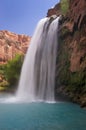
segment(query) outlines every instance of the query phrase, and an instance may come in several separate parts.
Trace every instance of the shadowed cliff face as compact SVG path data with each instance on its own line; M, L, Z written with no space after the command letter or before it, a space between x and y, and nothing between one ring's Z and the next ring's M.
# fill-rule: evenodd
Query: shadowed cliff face
M60 19L59 28L59 46L57 58L56 71L56 91L57 93L60 92L67 96L72 98L72 100L79 103L83 106L86 106L86 0L69 0L69 8L65 16L62 13L62 18ZM52 9L51 10L51 14L49 14L50 9L48 12L48 14L49 16L54 15L54 11L52 10L55 10L55 14L56 14L56 10L54 8ZM61 8L57 9L60 13L61 13Z
M31 37L24 35L20 35L7 31L0 31L0 64L6 63L7 61L13 59L17 53L21 54L25 54L30 42L31 38Z
M81 69L85 66L84 59L84 58L86 55L86 0L69 0L69 8L65 16L62 15L62 19L60 21L60 32L59 30L60 35L63 40L64 41L65 41L71 53L70 54L70 60L69 58L70 63L70 67L69 67L71 72L75 72L80 70ZM47 16L49 17L53 15L57 15L57 16L61 14L62 10L61 12L61 3L57 3L59 4L56 4L53 8L48 10Z
M86 58L85 60L86 54L86 17L84 17L84 19L82 21L81 28L79 29L75 29L72 33L69 29L69 27L68 29L66 25L66 28L63 24L63 26L60 31L62 32L60 32L61 34L61 38L64 40L61 42L64 42L68 49L70 55L69 59L70 63L69 70L72 72L77 72L81 70L81 69L85 69L86 63Z
M79 71L84 68L85 68L86 60L85 62L86 52L86 1L84 0L70 0L69 5L69 9L67 15L62 19L61 30L61 34L66 43L68 43L67 45L70 51L70 67L69 67L71 72L75 72Z
M83 21L84 18L85 20L86 14L86 0L69 0L69 9L66 15L66 19L65 24L64 26L68 29L69 29L70 32L72 32L76 29L80 29Z
M69 9L68 17L70 21L73 25L74 27L74 25L77 26L78 30L79 29L81 25L84 18L85 16L86 18L86 0L70 0Z

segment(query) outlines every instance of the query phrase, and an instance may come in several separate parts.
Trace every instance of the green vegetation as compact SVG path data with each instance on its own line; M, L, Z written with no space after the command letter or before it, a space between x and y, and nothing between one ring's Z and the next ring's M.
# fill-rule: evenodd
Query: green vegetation
M15 89L16 88L12 86L16 86L17 83L19 79L20 75L21 67L23 62L24 56L19 54L16 54L15 58L11 60L9 60L7 64L3 65L0 65L0 91L10 90L11 88Z
M1 63L0 68L0 75L4 75L4 71L5 65L2 65Z
M16 85L18 82L20 75L21 67L23 63L24 56L20 54L15 54L17 55L13 58L15 59L9 60L7 64L0 65L0 91L8 91L9 90L10 92L11 89L15 90L16 89Z
M0 65L0 91L6 89L4 88L8 87L9 84L8 83L5 78L5 72L4 74L5 66L6 65Z
M70 92L73 92L74 94L78 93L76 94L82 94L86 92L86 72L85 71L81 72L82 71L79 72L75 72L71 73L73 72L70 73L68 81L66 80L67 81L66 84L65 83L63 84L66 85L66 89ZM67 73L69 73L68 71ZM66 77L66 79L67 79L67 78Z
M69 59L70 55L70 53L69 52L66 44L65 41L64 41L61 39L59 39L59 51L57 59L57 64L58 66L57 71L59 68L58 78L57 78L59 83L63 85L67 85L69 83L70 73L69 69L70 63Z
M58 86L65 86L65 90L66 89L68 93L79 94L86 94L86 69L82 70L82 69L76 72L71 72L70 69L70 58L71 52L68 48L68 46L66 42L66 41L60 39L59 44L59 51L57 59L58 59L57 62L57 70L59 71L58 76L56 79L57 79L56 84Z
M66 14L69 8L69 0L61 0L61 10L63 15L67 15Z
M21 55L17 54L13 60L8 61L8 62L5 67L4 71L5 73L5 77L8 82L10 85L11 86L15 85L18 81L19 79L21 68L23 61L23 55Z
M0 91L4 91L8 89L9 88L9 84L6 80L2 80L4 81L0 83Z

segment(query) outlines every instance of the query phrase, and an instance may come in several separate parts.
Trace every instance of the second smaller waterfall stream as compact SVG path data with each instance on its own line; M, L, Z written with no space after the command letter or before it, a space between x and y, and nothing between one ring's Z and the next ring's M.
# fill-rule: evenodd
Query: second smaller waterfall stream
M56 55L58 44L58 25L59 17L58 17L53 20L52 19L54 18L45 18L39 21L39 22L36 29L31 41L30 45L27 52L24 62L21 73L19 85L17 93L17 98L21 99L22 100L28 100L29 102L34 101L40 101L38 100L45 101L54 101L54 95L55 77L55 71L56 59Z

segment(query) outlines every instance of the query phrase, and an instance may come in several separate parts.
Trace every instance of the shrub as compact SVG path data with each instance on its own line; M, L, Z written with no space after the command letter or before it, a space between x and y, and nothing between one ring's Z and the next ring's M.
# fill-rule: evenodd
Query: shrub
M63 15L67 15L66 14L69 8L69 0L61 0L61 11Z
M8 87L9 86L8 82L4 80L4 81L0 83L0 87L3 88Z
M2 65L1 63L0 68L0 75L4 75L4 72L5 64Z
M18 82L20 74L21 68L23 61L23 55L17 54L13 60L9 60L6 66L5 67L5 71L4 69L5 73L6 79L10 85L14 85Z

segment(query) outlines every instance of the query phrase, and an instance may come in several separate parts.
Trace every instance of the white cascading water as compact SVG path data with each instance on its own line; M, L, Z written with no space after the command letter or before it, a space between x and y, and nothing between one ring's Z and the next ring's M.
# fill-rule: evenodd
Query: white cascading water
M25 58L21 73L19 85L18 90L16 95L18 99L23 100L28 100L29 102L36 101L40 101L38 100L45 101L54 101L54 95L55 77L55 71L56 59L56 55L58 42L58 25L59 17L58 17L54 19L52 18L45 18L41 20L40 21L37 26L36 30L33 36L29 47L26 55Z

